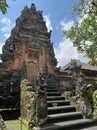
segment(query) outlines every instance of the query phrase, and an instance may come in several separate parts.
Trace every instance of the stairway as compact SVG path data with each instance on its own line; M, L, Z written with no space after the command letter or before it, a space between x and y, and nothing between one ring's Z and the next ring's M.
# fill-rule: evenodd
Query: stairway
M65 98L61 96L61 93L57 91L54 87L50 86L47 89L46 94L47 92L47 96L48 112L48 120L46 125L42 126L36 130L81 130L87 127L89 127L95 124L95 120L93 119L83 119L83 117L81 113L80 112L76 112L76 110L74 106L70 105L70 103L67 99L66 101Z

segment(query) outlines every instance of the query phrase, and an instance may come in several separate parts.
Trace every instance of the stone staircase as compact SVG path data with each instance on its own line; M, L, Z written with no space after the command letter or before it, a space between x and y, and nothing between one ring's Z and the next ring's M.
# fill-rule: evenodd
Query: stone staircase
M83 119L83 117L81 113L80 112L76 112L76 110L74 106L70 105L70 103L67 99L66 101L65 98L61 96L61 93L57 91L54 87L50 86L47 89L46 94L47 92L47 96L48 112L48 120L46 125L44 125L37 129L38 130L81 130L95 125L95 120L93 119Z

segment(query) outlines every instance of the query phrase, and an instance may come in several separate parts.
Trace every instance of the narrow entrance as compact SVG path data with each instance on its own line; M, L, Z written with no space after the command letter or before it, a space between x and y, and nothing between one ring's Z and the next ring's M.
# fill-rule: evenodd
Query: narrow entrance
M27 72L27 79L32 83L36 81L37 79L39 68L39 50L35 49L29 49L28 52L28 59Z

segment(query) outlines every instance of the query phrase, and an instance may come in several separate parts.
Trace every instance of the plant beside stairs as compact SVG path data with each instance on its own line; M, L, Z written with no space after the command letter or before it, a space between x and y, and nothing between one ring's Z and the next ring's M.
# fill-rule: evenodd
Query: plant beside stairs
M95 90L93 94L93 106L94 110L93 115L96 120L97 118L97 90Z
M92 97L93 99L93 110L94 108L93 115L93 116L96 120L97 118L97 91L96 89L93 93ZM95 78L95 84L97 87L97 78Z

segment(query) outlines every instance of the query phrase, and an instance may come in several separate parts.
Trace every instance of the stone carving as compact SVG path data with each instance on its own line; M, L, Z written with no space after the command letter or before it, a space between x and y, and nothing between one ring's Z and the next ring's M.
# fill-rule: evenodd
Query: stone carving
M76 85L76 97L77 95L76 100L78 104L78 107L81 108L81 109L83 113L86 117L90 117L92 114L92 109L90 101L88 97L89 97L88 94L90 93L87 93L87 83L86 83L84 74L83 74L80 72Z
M16 40L12 38L14 37L9 37L6 41L4 46L3 44L2 50L3 54L1 54L1 59L3 62L12 61L14 60L14 57L16 53L15 49L15 45L14 40Z
M13 34L20 35L22 33L24 34L36 36L37 38L37 36L39 37L48 38L46 39L50 38L50 34L51 33L47 32L47 28L44 21L43 22L42 11L36 11L36 8L34 4L33 5L32 3L31 8L28 8L26 5L23 11L22 10L21 15L18 19L17 17L16 23L16 27L12 30L12 36Z
M9 130L7 128L1 115L0 116L0 130Z
M53 66L56 66L57 64L58 63L56 57L55 59L55 55L53 47L53 43L48 45L49 47L49 58L51 62L52 67Z
M38 40L33 40L33 43L31 38L30 40L29 38L28 43L28 48L39 49L40 51L41 48L41 44L40 46L41 42Z
M19 94L20 96L20 86L19 88L20 84L21 77L21 73L18 69L18 71L14 72L16 71L12 71L8 72L10 71L6 72L8 71L3 71L1 75L0 76L0 107L3 108L12 108L16 107L17 109L19 106L20 98Z
M39 77L35 84L31 85L28 81L29 80L23 80L21 83L21 106L22 110L21 108L22 118L26 120L27 120L28 124L29 129L30 128L33 128L35 126L39 126L45 124L47 120L47 116L48 114L47 110L46 95L45 91L46 89L47 84L46 80L45 75L47 75L47 67L45 67L43 73L42 71L39 75Z
M30 124L31 127L33 120L34 119L36 119L34 121L36 122L34 123L33 124L35 126L39 126L45 124L47 120L47 110L46 95L44 90L43 92L43 86L40 87L36 86L36 91L35 89L36 94L35 101L35 107L36 109L34 117L35 118L32 117Z
M72 93L75 93L76 97L76 100L77 106L83 113L86 117L90 117L92 114L92 110L90 100L88 98L87 88L87 84L85 79L85 75L81 72L81 65L77 65L77 64L76 60L72 60L71 63L71 65L69 67L69 74L73 75L72 76L72 82L74 88L76 89L72 89L76 91Z
M36 116L37 114L36 118L37 116L36 125L42 125L46 123L48 116L47 118L48 113L47 109L46 96L46 91L45 93L47 85L48 75L49 75L47 66L45 64L43 71L39 73L39 77L36 83L35 89L36 97L36 109L37 107L36 112Z
M25 79L21 81L21 120L26 120L27 122L28 127L27 125L28 129L29 127L33 127L33 125L34 125L36 121L34 120L36 120L35 113L35 92L34 92L32 87L29 81ZM33 116L33 120L31 120L32 118Z

